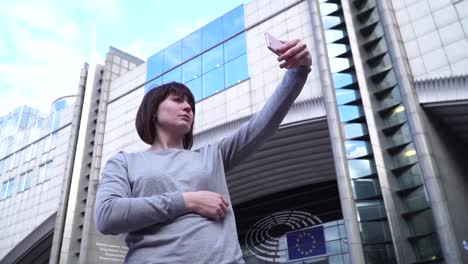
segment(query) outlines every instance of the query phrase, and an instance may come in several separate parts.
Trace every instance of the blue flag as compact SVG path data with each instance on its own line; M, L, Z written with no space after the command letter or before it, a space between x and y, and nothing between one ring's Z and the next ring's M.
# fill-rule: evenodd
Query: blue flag
M287 242L288 248L289 260L293 260L298 259L309 257L322 255L326 254L326 250L324 232L323 226L318 226L287 233Z

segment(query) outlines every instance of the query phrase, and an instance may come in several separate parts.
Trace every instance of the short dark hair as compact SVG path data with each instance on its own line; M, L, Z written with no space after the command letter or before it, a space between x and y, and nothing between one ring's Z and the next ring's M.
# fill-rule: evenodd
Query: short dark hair
M156 138L156 130L157 112L161 103L171 94L187 98L188 102L192 109L194 115L195 117L195 100L193 94L187 86L181 83L175 82L163 84L152 88L147 92L143 98L137 113L135 123L136 129L139 136L145 143L152 145ZM183 145L184 149L191 149L193 142L193 121L190 130L183 138Z

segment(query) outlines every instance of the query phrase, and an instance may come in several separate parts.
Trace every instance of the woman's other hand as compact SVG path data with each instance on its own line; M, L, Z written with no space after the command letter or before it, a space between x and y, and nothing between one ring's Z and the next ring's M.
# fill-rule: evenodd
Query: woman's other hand
M285 68L290 69L302 66L310 67L312 64L312 59L309 51L306 44L302 41L298 39L294 40L283 42L283 45L276 50L281 54L278 59L281 63L279 68Z
M196 192L184 192L183 196L187 210L191 212L195 213L213 220L219 220L224 218L226 210L229 204L223 197L223 196L217 193L208 191L198 191Z

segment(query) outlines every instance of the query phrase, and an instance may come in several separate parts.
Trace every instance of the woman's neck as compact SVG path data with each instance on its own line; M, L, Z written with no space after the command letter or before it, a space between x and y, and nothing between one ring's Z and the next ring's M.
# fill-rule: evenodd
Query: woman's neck
M161 129L158 129L156 134L157 134L156 140L155 141L151 147L152 150L163 150L173 148L183 149L183 140L182 138L178 136L174 136L174 134L168 132Z

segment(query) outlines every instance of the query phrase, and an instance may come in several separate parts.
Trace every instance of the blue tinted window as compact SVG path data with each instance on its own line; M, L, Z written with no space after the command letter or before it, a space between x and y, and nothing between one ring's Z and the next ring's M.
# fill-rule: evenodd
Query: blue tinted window
M356 99L360 98L359 94L356 90L348 89L337 89L335 90L337 103L338 105L342 105L356 100Z
M364 159L355 159L351 160L348 160L348 166L350 177L354 179L354 178L358 178L368 176L376 173L375 169L375 165L373 161L372 160Z
M201 57L199 56L195 58L182 65L182 82L184 83L198 77L200 77L201 73Z
M52 130L56 130L59 126L60 123L61 111L57 110L57 111L54 118L54 123L52 129Z
M197 30L186 37L182 40L182 60L185 61L198 54L202 51L201 32L201 30Z
M163 52L160 52L148 58L147 65L147 79L149 79L161 74L163 70Z
M223 47L224 46L220 45L208 51L202 55L202 60L203 64L202 69L203 69L203 73L205 73L217 67L220 67L223 63Z
M347 122L358 118L362 116L363 115L362 110L359 106L355 106L341 105L343 106L338 106L338 109L340 117L340 121L343 122Z
M180 66L176 68L167 73L162 76L162 82L165 83L171 82L173 81L177 82L181 82L181 68Z
M204 27L202 29L202 46L203 50L207 49L222 41L223 37L222 26L222 19L221 17L217 19L208 24Z
M322 16L328 15L329 14L339 9L339 8L338 4L330 3L321 3L320 6L320 11Z
M145 85L145 93L154 88L162 84L162 77L159 77Z
M346 36L346 33L341 30L325 30L325 35L326 43L331 43L342 38Z
M340 72L351 68L352 67L352 63L350 59L344 58L331 58L329 59L331 72L334 73Z
M341 23L341 19L340 17L332 16L323 16L322 19L324 29L328 29L337 25Z
M353 188L354 198L357 199L364 199L368 198L375 197L381 194L380 184L378 179L376 178L363 178L359 179L353 179L352 184L353 184ZM368 220L368 218L364 218L366 219L360 219L363 220ZM375 214L374 214L377 218L379 216Z
M245 33L243 33L224 43L224 61L227 62L241 55L246 53L246 46Z
M371 153L371 149L369 145L366 141L360 140L348 140L343 143L345 143L346 157L349 159L357 158L365 156Z
M328 55L330 58L339 56L349 51L349 46L344 44L343 44L329 43L331 44L327 44L327 49Z
M346 73L333 73L332 76L335 89L336 88L341 88L353 84L355 81L354 76L353 78L352 74Z
M366 126L364 124L352 123L350 124L346 124L343 126L346 139L354 138L363 136L368 134Z
M244 20L244 10L243 5L240 5L240 6L234 9L226 14L222 17L223 23L223 34L224 38L227 38L245 29Z
M192 93L194 96L196 102L202 99L202 84L201 82L202 78L200 77L197 78L192 80L186 83L186 84L190 89Z
M168 47L164 50L163 71L169 70L171 68L181 63L182 61L182 49L181 51L182 44L181 46L182 40L181 42L180 40Z
M203 75L203 90L202 95L204 98L207 97L224 89L224 68L225 67L221 66Z
M225 87L228 87L234 85L239 82L248 78L247 59L245 54L229 62L225 65Z

